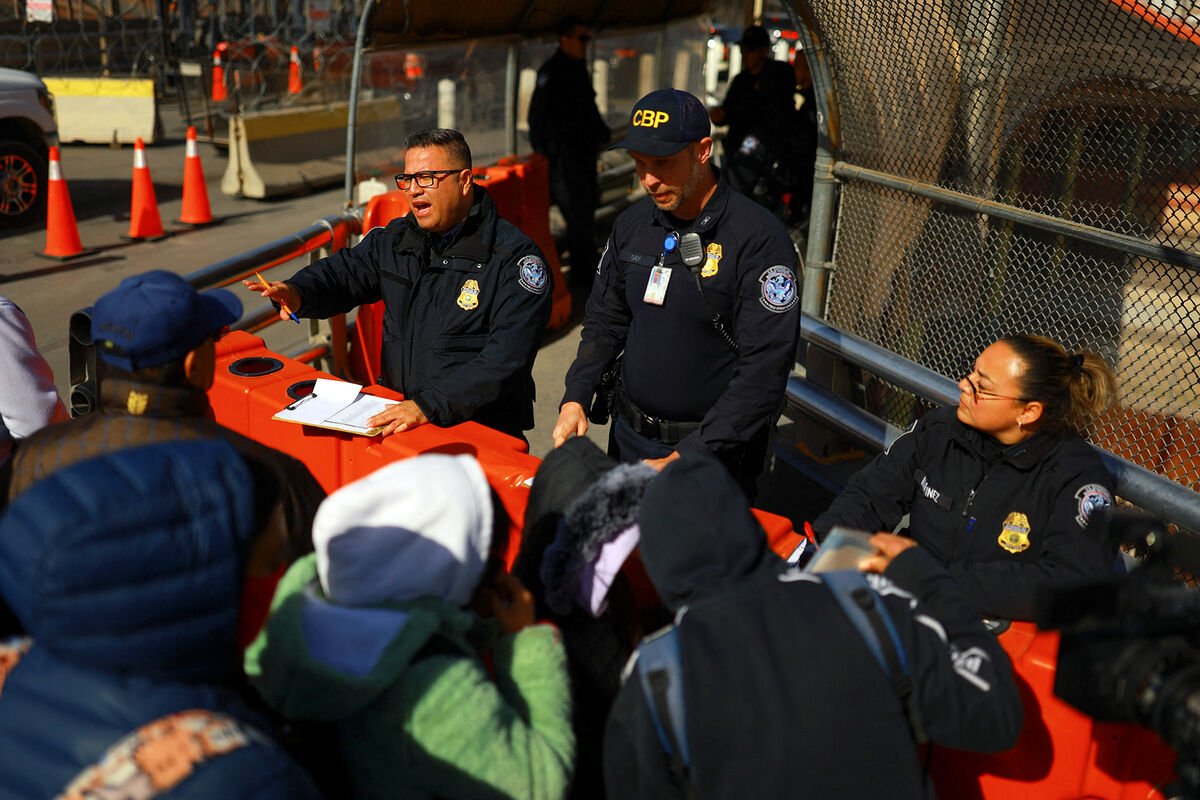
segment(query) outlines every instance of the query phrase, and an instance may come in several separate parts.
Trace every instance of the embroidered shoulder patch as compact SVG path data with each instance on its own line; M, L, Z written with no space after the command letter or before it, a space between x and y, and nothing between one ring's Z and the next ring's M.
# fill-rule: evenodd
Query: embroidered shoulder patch
M1103 486L1099 484L1086 484L1078 489L1074 496L1077 502L1077 512L1076 521L1082 528L1086 528L1090 517L1093 512L1112 506L1112 497L1110 492Z
M792 309L798 303L798 293L795 275L791 269L783 265L775 265L765 270L760 277L761 289L760 304L769 311L775 313L783 313Z
M23 656L31 647L33 640L29 637L19 637L0 641L0 693L2 693L4 683L7 677L17 665Z
M526 255L518 261L519 282L522 287L531 293L539 295L545 292L548 281L548 277L545 265L541 258L535 255Z
M203 710L188 710L161 717L128 734L109 748L99 762L87 768L74 779L58 800L82 800L86 798L117 797L133 800L151 800L168 792L191 775L195 768L204 762L249 745L255 734L231 717Z

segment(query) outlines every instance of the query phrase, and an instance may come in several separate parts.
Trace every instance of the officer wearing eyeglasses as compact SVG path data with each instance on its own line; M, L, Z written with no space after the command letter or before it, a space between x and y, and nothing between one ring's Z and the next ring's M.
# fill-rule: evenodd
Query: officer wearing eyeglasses
M385 304L381 383L404 393L407 398L369 420L370 426L384 426L385 436L429 422L444 426L472 420L520 438L533 424L533 361L551 311L552 279L538 247L516 227L500 218L491 196L473 182L470 150L461 132L447 129L426 129L410 135L405 142L405 172L396 176L397 187L406 193L411 213L367 234L357 246L342 250L301 270L287 281L270 283L244 282L249 289L291 308L300 317L326 318L381 299Z
M576 286L590 286L596 265L597 248L595 240L594 217L598 200L597 154L610 141L611 133L596 104L595 94L585 60L592 33L580 17L564 18L558 27L559 49L540 67L528 112L530 143L535 151L546 155L550 166L552 199L561 211L567 226L566 246L570 256L570 282Z
M898 541L892 555L918 544L949 569L978 611L991 618L1032 619L1036 595L1041 587L1102 575L1110 570L1114 554L1086 530L1090 515L1112 504L1112 479L1096 451L1081 437L1116 397L1113 371L1093 352L1070 353L1059 343L1041 336L1012 335L995 342L981 352L959 384L959 405L928 411L878 457L853 477L844 491L811 525L820 540L836 525L863 530L892 532L907 514L907 538Z

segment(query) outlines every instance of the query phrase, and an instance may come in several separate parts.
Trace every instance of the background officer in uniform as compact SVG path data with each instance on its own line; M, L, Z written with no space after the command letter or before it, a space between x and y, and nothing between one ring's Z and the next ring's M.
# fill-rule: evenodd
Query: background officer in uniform
M738 44L742 51L743 69L731 82L723 103L709 111L714 124L728 124L728 132L724 142L724 159L722 163L727 179L737 191L753 197L757 182L768 179L772 169L789 163L795 146L793 139L799 136L800 119L795 106L796 73L790 64L772 59L770 35L761 25L747 26Z
M405 173L396 176L397 186L408 194L411 213L367 234L359 244L310 265L285 282L244 282L248 288L289 307L299 316L325 318L383 298L385 305L381 382L404 393L407 399L370 419L369 425L385 425L384 435L430 422L445 426L471 419L518 437L533 425L533 361L551 311L551 278L538 248L517 228L499 217L489 193L473 184L470 149L460 132L447 129L424 129L406 138Z
M567 248L570 253L570 280L574 286L591 286L596 262L594 216L598 200L597 153L610 141L611 131L596 106L595 95L585 61L588 45L592 38L591 31L580 18L566 17L558 28L559 48L539 69L528 113L531 147L549 159L552 199L561 211L567 226Z
M609 453L622 461L645 459L659 469L686 450L709 450L722 460L750 497L763 464L773 424L781 409L786 380L793 362L799 319L796 256L783 226L767 211L728 187L711 165L712 143L707 112L696 96L666 88L643 97L633 109L629 135L616 146L629 150L648 196L619 216L605 249L587 306L578 354L567 375L565 393L553 435L556 445L588 429L585 407L590 403L608 366L624 351Z

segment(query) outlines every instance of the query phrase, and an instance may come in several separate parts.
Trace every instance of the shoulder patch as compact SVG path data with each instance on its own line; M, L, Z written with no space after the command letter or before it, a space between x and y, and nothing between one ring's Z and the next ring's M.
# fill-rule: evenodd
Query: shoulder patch
M1093 483L1082 486L1077 490L1074 496L1077 502L1077 512L1076 521L1082 528L1086 528L1091 514L1101 509L1112 506L1112 495L1103 485Z
M764 308L773 313L783 313L792 309L798 302L798 292L795 274L789 267L782 265L775 265L766 269L760 277L761 291L760 302Z
M518 263L519 282L522 287L533 294L540 295L545 292L548 281L548 277L545 265L541 258L533 254L522 257Z

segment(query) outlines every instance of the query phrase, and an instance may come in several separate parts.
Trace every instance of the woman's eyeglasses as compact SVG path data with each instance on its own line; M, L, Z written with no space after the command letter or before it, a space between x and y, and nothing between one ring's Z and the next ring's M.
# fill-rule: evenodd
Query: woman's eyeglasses
M398 174L393 177L399 189L406 190L414 183L421 188L432 188L440 183L446 176L460 172L463 168L455 169L434 170L411 174Z
M1021 397L1001 394L981 389L974 383L968 373L963 376L962 380L966 382L970 388L973 402L977 403L982 400L989 399L1010 399L1025 402L1025 398Z

